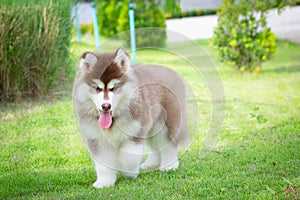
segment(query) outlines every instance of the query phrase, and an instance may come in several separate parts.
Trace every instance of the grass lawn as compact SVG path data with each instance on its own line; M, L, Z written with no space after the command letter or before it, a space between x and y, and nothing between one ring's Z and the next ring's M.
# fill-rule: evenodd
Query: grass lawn
M65 87L45 99L37 101L27 101L10 104L1 103L0 122L0 199L300 199L300 69L300 46L285 42L279 41L279 47L274 59L264 64L262 72L257 74L242 74L218 62L216 52L209 46L207 41L197 41L204 48L215 64L223 84L225 93L225 116L222 129L211 148L210 152L204 156L201 150L211 124L213 105L206 79L187 62L172 54L154 50L139 51L137 59L141 62L159 63L169 65L181 74L191 87L198 103L200 121L191 146L188 150L180 154L180 168L175 172L166 172L154 171L140 174L136 180L128 180L120 175L115 187L98 190L93 188L92 184L95 180L96 176L92 162L79 135L75 122L71 94L72 81L67 82ZM72 46L72 55L75 61L84 50L92 50L93 46L89 43L79 44L75 42Z

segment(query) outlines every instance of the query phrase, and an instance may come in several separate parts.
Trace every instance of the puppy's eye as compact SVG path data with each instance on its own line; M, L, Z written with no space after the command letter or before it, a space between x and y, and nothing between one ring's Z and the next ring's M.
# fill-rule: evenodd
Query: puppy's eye
M104 90L102 88L98 87L96 87L95 90L97 93L102 92Z
M116 87L112 87L114 88L110 88L109 91L112 92L114 91Z
M119 84L115 84L112 88L109 89L110 92L112 92L118 89L119 88Z

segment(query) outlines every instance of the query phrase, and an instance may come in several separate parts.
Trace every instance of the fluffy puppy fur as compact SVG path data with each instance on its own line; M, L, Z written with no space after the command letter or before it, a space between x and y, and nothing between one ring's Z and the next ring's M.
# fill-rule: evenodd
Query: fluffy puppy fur
M136 178L139 173L140 169L146 170L157 167L162 171L178 169L179 163L177 156L179 144L186 146L190 143L187 130L185 111L186 107L185 92L185 87L184 83L178 75L170 69L165 67L154 65L131 65L129 56L124 49L120 48L114 52L102 53L84 52L80 58L77 76L75 80L73 91L73 100L79 124L84 140L94 162L97 178L93 186L99 188L115 185L116 179L116 175L118 171L122 172L125 176ZM146 145L148 158L141 164Z

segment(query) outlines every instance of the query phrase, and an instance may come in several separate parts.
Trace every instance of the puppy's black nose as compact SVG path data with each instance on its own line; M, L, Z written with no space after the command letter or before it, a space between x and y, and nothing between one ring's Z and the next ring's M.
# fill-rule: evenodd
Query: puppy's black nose
M107 103L103 103L105 104L102 104L102 107L103 111L107 111L106 112L110 110L111 108L111 104Z

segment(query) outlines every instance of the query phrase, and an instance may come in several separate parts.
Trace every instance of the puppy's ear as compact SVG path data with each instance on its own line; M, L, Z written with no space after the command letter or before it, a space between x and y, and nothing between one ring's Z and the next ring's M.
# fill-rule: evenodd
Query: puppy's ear
M96 55L94 53L90 52L84 52L80 58L79 69L82 69L89 70L97 63L98 59Z
M128 54L124 49L120 47L116 50L115 55L114 61L119 67L124 68L127 70L129 70L131 67L130 58Z

